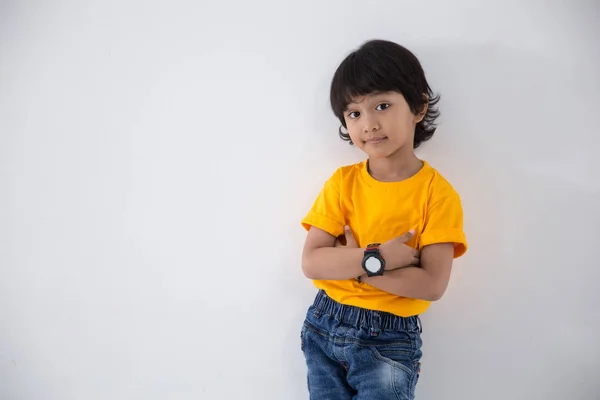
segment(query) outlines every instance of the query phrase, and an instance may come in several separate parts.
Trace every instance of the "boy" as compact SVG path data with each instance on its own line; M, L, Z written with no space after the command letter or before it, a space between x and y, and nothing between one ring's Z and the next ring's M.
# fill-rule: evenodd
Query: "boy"
M441 298L448 284L453 260L466 252L467 244L463 230L463 213L460 197L446 180L428 163L417 158L413 150L434 135L438 97L434 96L418 60L411 52L398 44L375 39L366 43L346 57L335 72L331 86L330 98L333 111L341 123L340 136L366 153L369 159L357 164L341 167L328 179L302 224L308 232L302 255L302 268L306 277L313 280L319 291L302 327L301 339L308 370L308 387L311 399L360 400L413 399L420 371L421 347L421 329L419 315L427 310L431 302Z

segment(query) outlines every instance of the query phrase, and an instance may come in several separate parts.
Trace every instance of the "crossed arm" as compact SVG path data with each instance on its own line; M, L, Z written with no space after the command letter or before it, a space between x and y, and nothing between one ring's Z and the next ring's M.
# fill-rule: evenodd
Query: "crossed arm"
M343 280L361 277L361 281L384 291L398 296L431 301L438 301L445 292L449 281L454 255L454 243L439 243L426 246L420 251L420 266L408 265L385 272L383 276L367 277L361 266L364 250L358 247L351 232L346 233L346 246L339 246L337 238L320 229L312 227L308 233L303 252L302 261L302 266L305 276L311 279L324 280Z
M448 285L453 261L454 247L453 243L439 243L423 247L421 254L421 263L420 267L414 266L410 266L389 271L381 276L368 277L365 275L361 277L361 281L378 288L383 291L404 297L433 301L439 300L445 292Z

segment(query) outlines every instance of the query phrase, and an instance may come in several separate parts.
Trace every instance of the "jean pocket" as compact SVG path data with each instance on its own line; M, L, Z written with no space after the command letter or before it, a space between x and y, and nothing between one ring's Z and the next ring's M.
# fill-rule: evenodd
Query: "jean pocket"
M406 373L409 377L413 376L415 370L414 349L412 343L409 341L399 341L399 342L376 344L368 346L375 358L379 361L384 362Z

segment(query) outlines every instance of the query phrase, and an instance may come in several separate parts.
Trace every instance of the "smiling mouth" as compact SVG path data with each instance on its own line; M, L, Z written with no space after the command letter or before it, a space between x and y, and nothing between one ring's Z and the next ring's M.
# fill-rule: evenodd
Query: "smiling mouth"
M379 137L381 138L376 138L370 139L365 141L365 143L372 144L377 144L382 142L388 138L386 137Z

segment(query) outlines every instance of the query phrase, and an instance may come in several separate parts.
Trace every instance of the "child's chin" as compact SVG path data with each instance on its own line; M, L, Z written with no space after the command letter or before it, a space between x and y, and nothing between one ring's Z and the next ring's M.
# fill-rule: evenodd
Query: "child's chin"
M393 152L388 149L379 149L377 150L372 150L368 152L367 153L369 157L374 159L379 158L386 158L393 154Z

